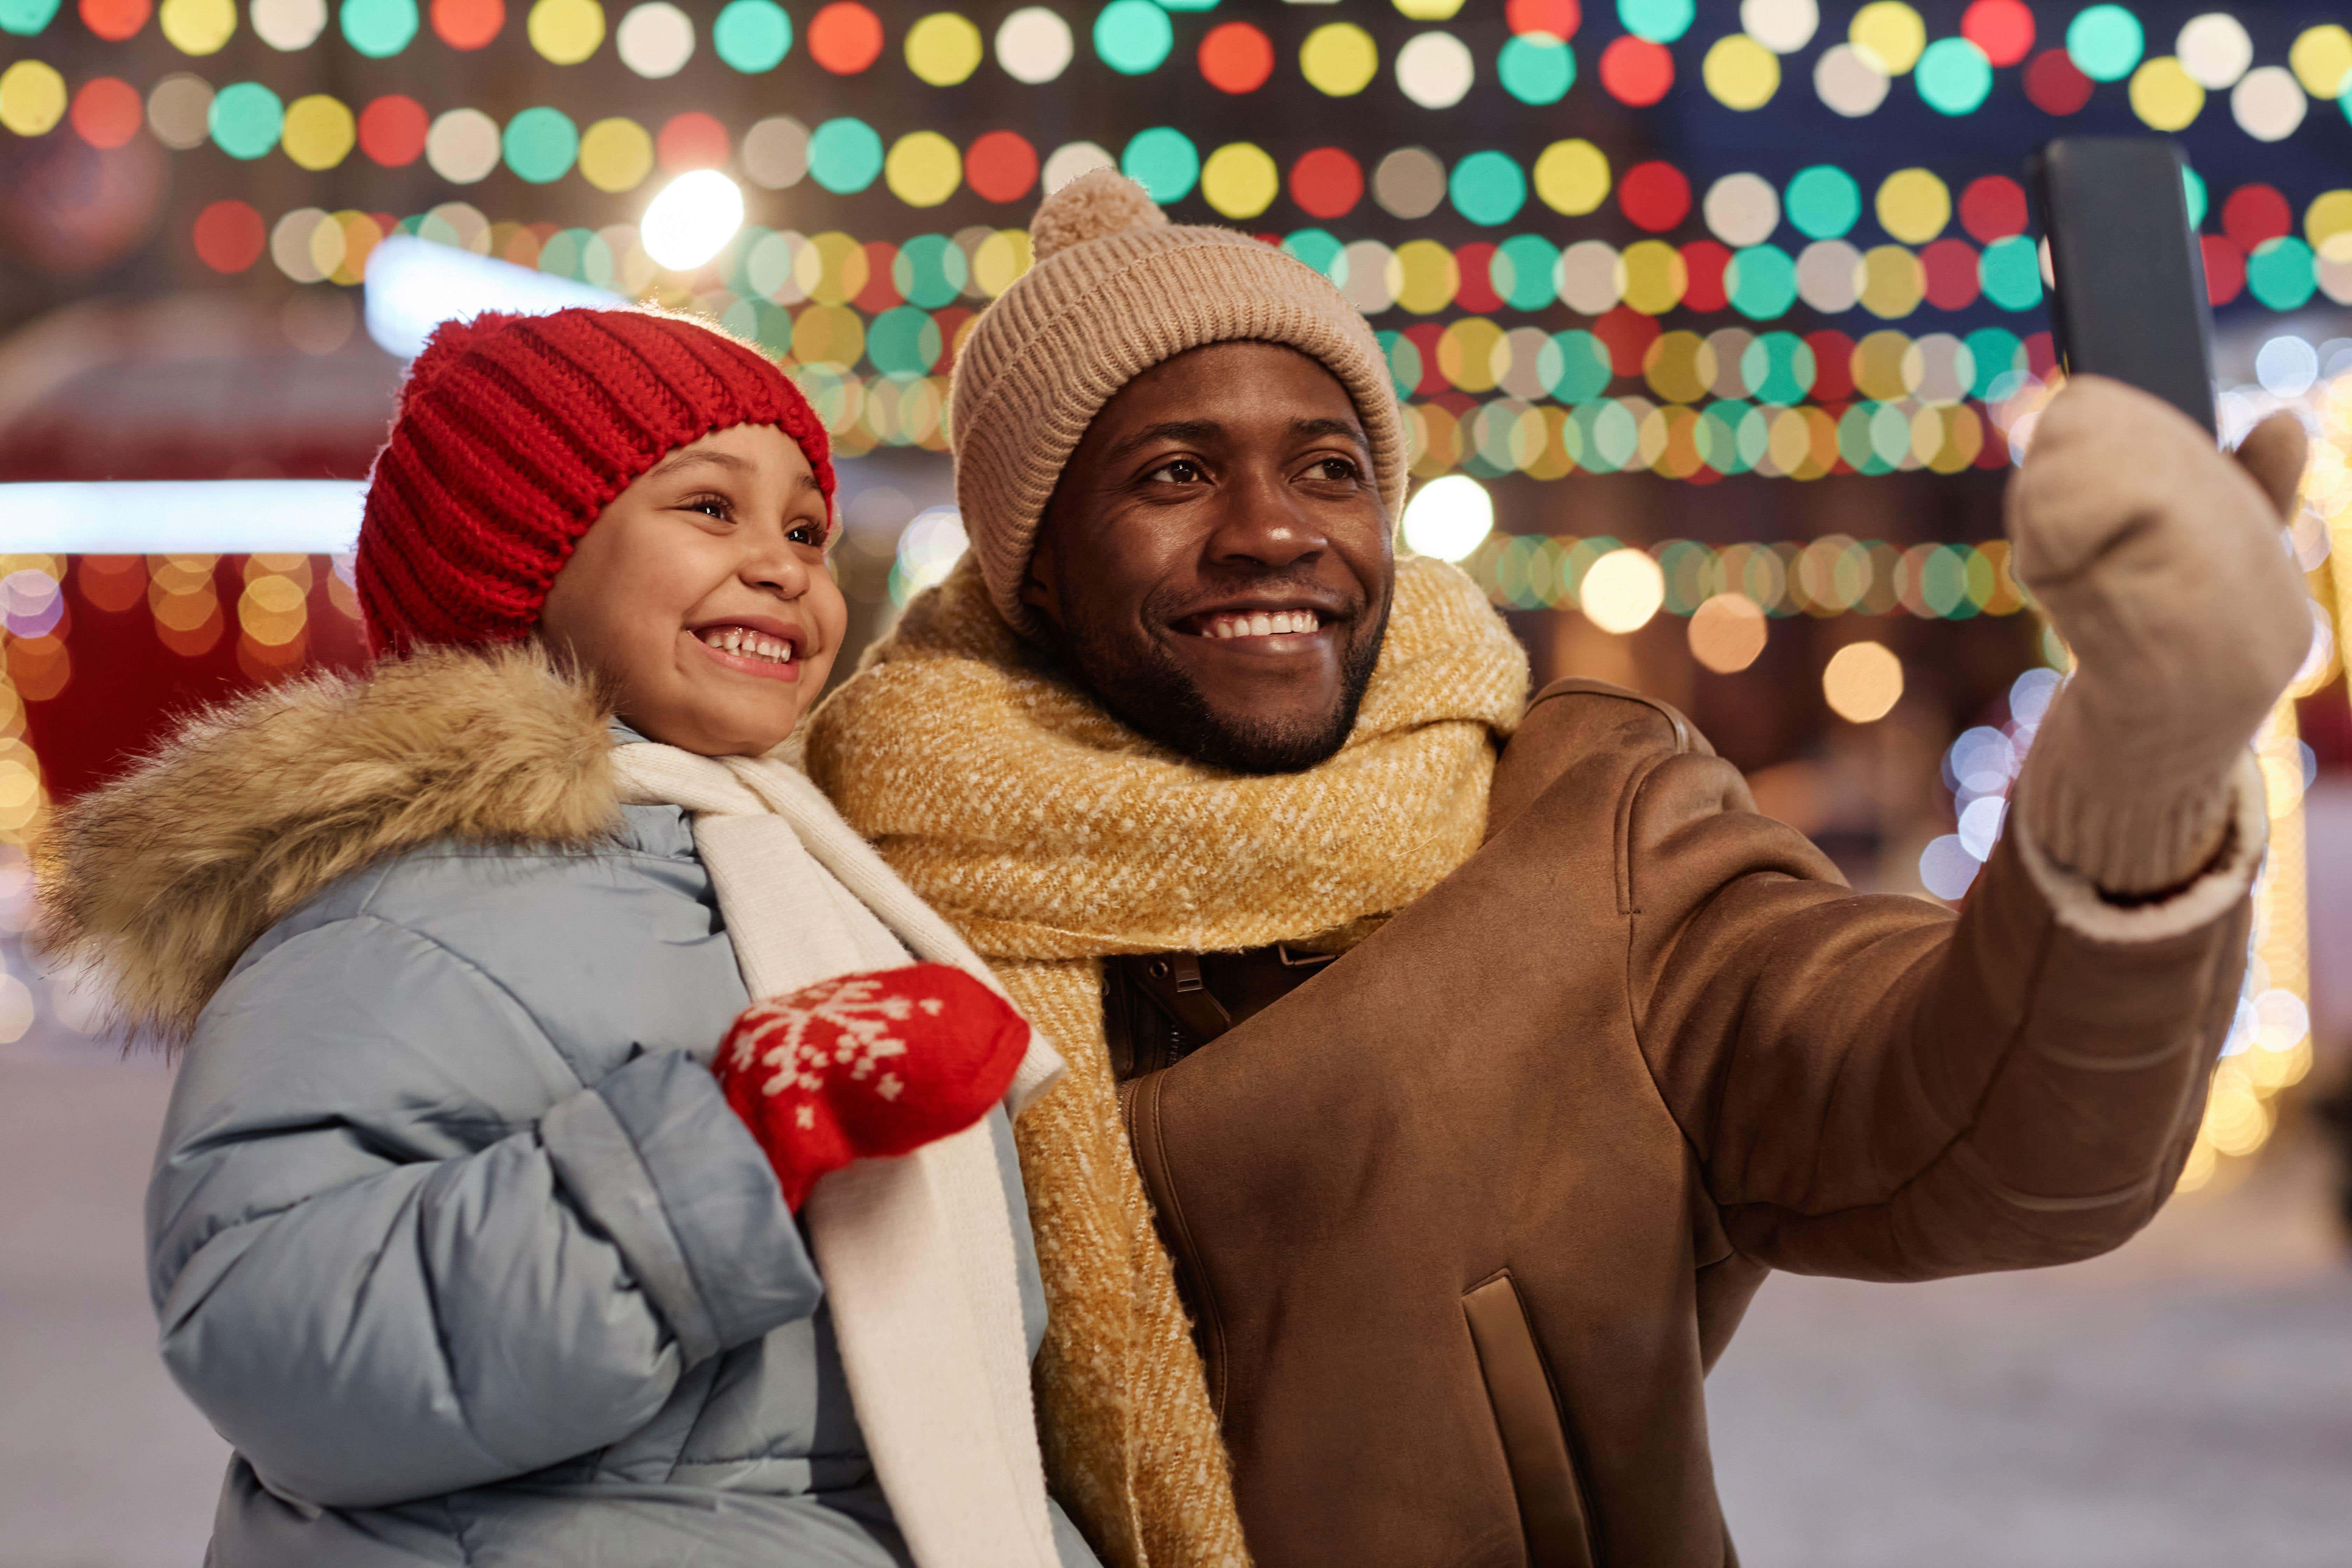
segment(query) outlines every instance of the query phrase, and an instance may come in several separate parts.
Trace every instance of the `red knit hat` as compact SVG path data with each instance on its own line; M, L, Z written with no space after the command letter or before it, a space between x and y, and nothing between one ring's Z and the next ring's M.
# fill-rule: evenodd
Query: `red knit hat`
M417 644L473 644L520 639L535 627L551 585L579 539L612 500L671 450L739 424L774 425L801 447L830 506L835 487L825 430L804 398L773 363L753 348L696 319L648 310L574 308L530 317L491 312L439 326L408 372L388 442L373 468L354 568L371 651L404 653Z

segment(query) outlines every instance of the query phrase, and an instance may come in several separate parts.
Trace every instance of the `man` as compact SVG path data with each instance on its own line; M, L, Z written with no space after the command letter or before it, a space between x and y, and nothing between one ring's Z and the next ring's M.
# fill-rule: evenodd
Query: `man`
M2303 458L2299 428L2265 425L2245 452L2269 492L2179 415L2120 385L2084 382L2050 407L2010 508L2021 564L2080 662L2034 749L2010 833L1959 919L1914 900L1856 897L1801 836L1754 814L1743 784L1670 709L1592 682L1557 681L1521 713L1526 666L1485 601L1453 567L1391 554L1405 481L1400 414L1372 335L1321 275L1242 235L1171 226L1137 188L1104 172L1049 197L1032 227L1039 263L982 316L957 365L951 426L971 555L814 722L809 763L848 816L990 959L1073 1069L1020 1127L1027 1192L1055 1323L1037 1376L1052 1483L1108 1563L1721 1563L1730 1560L1706 1459L1702 1380L1769 1268L1895 1279L2061 1261L2112 1247L2148 1218L2178 1176L2241 980L2249 889L2267 820L2245 744L2303 656L2308 616L2274 529Z

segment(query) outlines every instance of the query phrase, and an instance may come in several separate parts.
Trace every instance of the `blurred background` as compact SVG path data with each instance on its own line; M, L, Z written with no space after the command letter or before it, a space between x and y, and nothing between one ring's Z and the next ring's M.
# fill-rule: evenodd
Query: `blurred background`
M125 767L177 712L308 668L362 662L347 550L405 362L436 321L478 310L641 298L709 314L775 355L811 395L844 454L841 574L862 643L962 551L940 414L963 329L1029 262L1024 223L1042 194L1093 165L1123 167L1183 221L1236 224L1328 272L1378 329L1412 431L1411 547L1464 562L1528 643L1538 674L1612 679L1678 703L1748 775L1761 807L1817 837L1861 887L1958 902L2000 830L2008 789L2067 661L2008 570L2000 498L2057 383L2024 157L2057 133L2173 135L2216 321L2225 436L2285 406L2315 436L2306 505L2280 541L2310 574L2315 652L2261 739L2273 832L2245 993L2181 1198L2121 1253L2070 1270L1900 1289L1781 1278L1765 1291L1710 1388L1733 1532L1751 1564L2344 1564L2352 1552L2352 1299L2340 1124L2352 1012L2352 717L2338 648L2352 572L2352 34L2327 4L1979 0L1086 0L1016 6L998 0L0 0L0 1568L125 1568L198 1561L224 1452L156 1364L141 1262L139 1196L170 1073L106 1033L102 995L27 953L28 853L56 805Z

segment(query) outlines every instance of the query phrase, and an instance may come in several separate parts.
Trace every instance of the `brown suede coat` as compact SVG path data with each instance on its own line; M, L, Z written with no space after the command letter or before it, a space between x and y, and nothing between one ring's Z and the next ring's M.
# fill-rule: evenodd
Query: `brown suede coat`
M1908 898L1856 896L1801 834L1755 813L1744 784L1671 710L1615 689L1569 680L1540 693L1496 776L1488 844L1450 878L1297 991L1172 1068L1138 1080L1129 1111L1136 1153L1196 1317L1251 1552L1260 1567L1524 1564L1710 1568L1734 1561L1711 1479L1702 1383L1769 1268L1897 1280L2075 1260L2117 1245L2155 1213L2186 1158L2241 980L2249 903L2228 886L2193 929L2145 941L2095 940L2064 921L2013 840L1997 849L1960 916Z

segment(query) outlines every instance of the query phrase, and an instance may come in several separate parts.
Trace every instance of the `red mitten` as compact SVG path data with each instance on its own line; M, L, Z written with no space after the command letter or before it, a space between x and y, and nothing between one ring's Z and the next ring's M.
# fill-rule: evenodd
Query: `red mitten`
M817 1178L858 1158L896 1157L973 1125L1007 1090L1025 1051L1031 1027L1007 1002L972 977L948 964L924 964L840 977L751 1006L740 1015L721 1045L713 1067L730 1104L751 1129L778 1173L788 1205L797 1213Z

